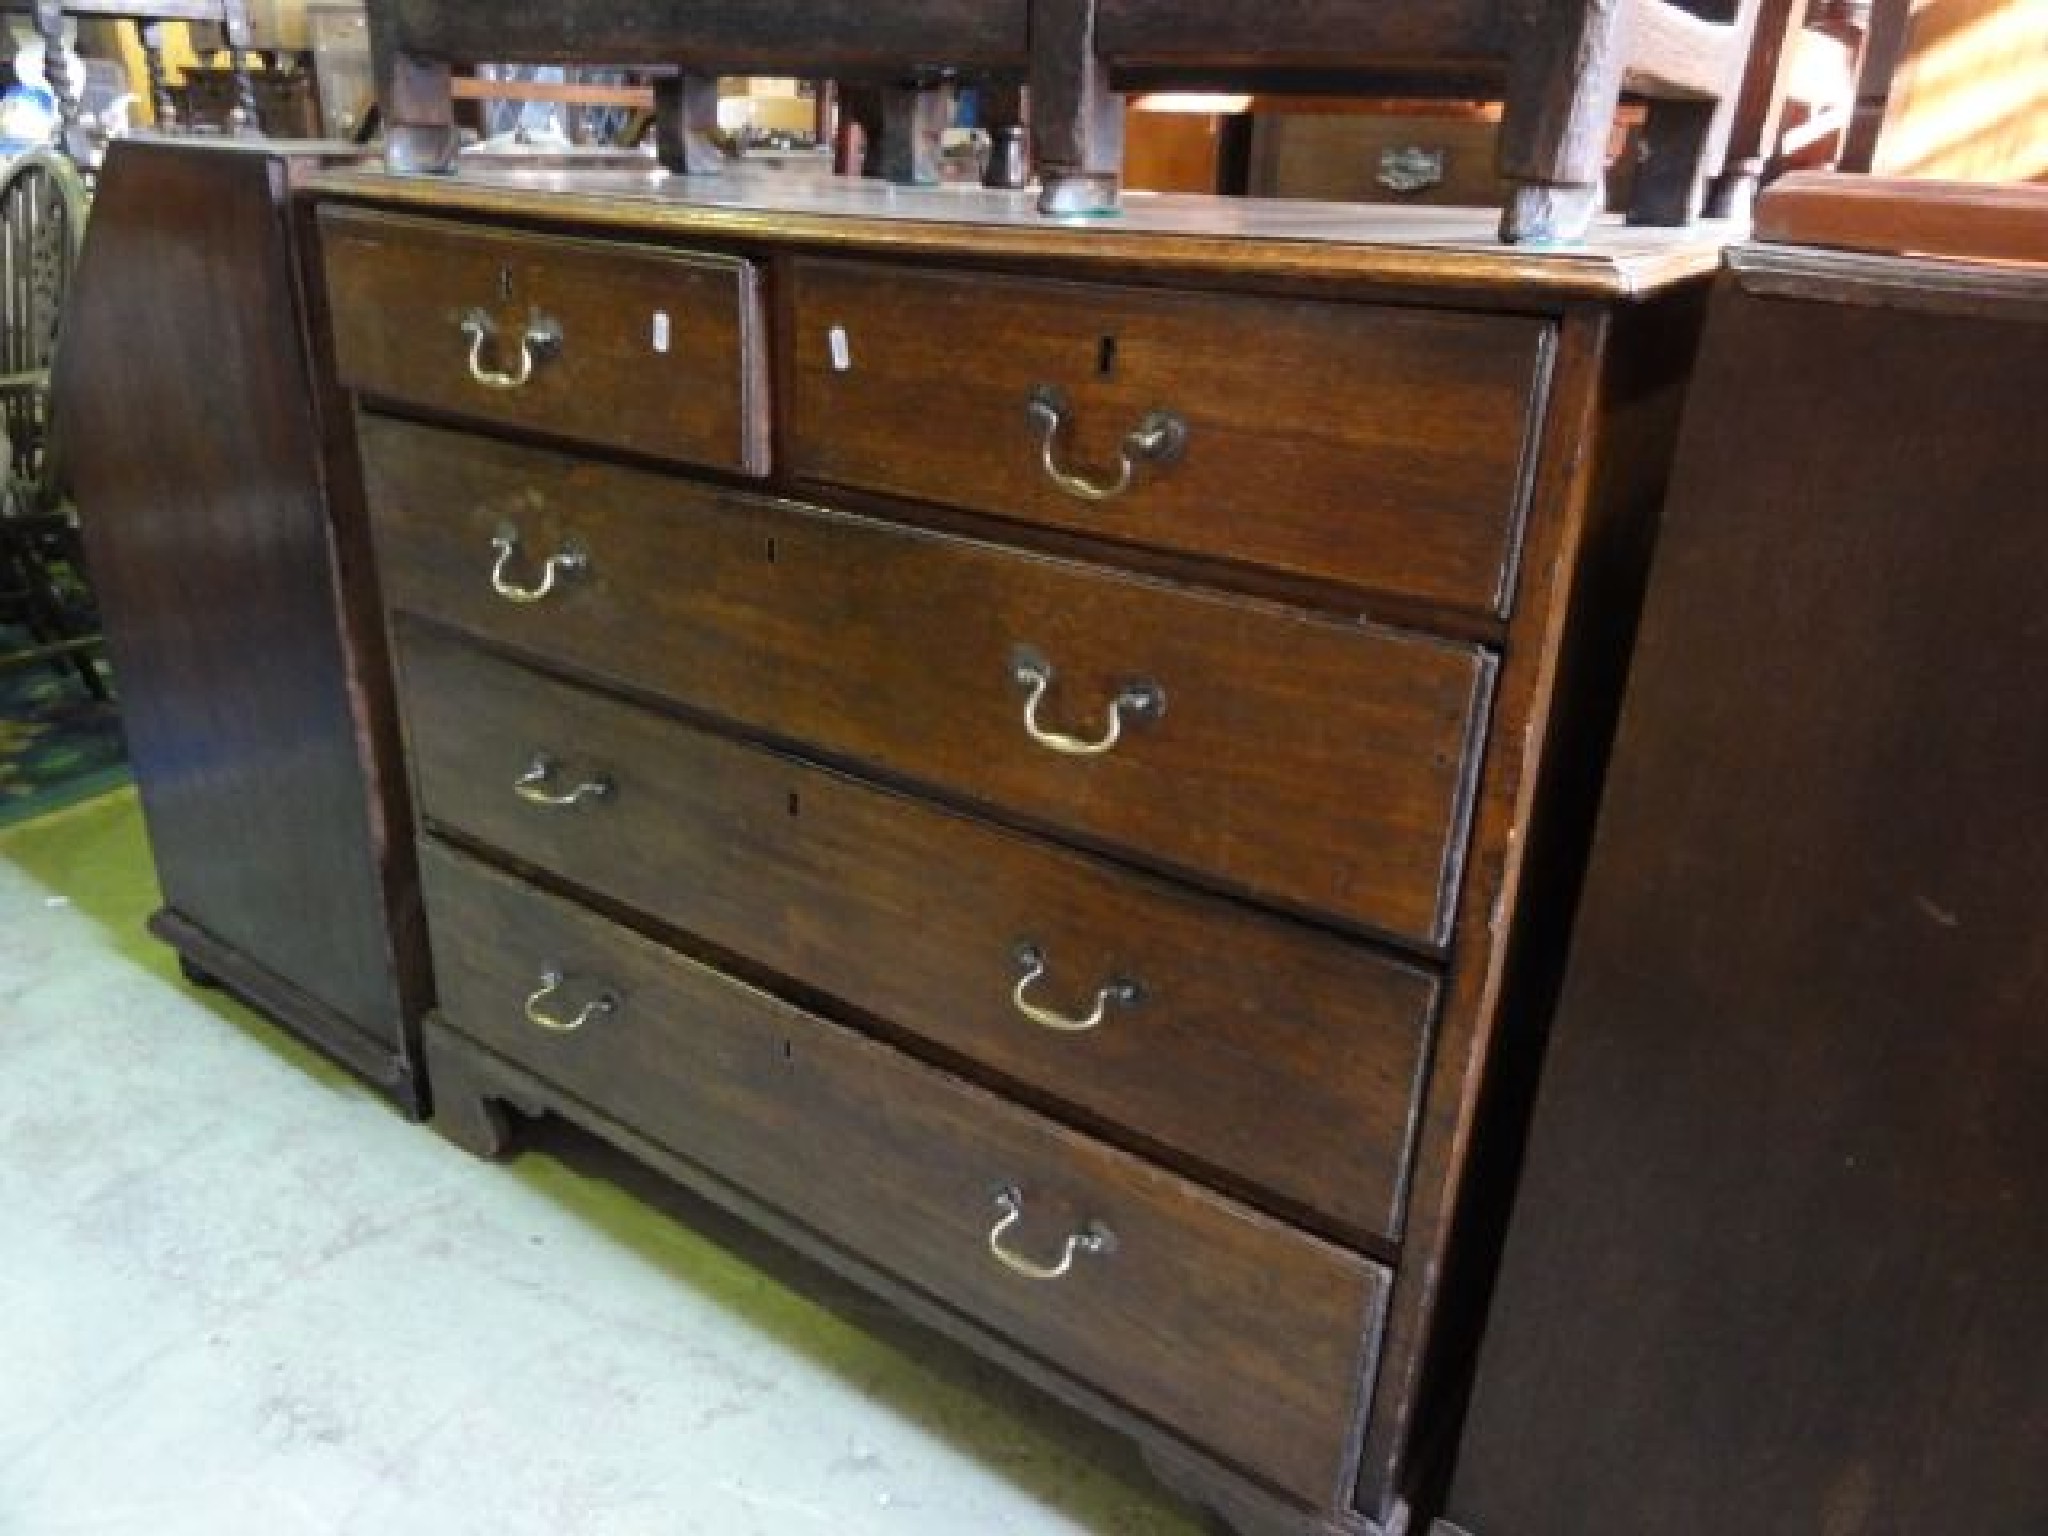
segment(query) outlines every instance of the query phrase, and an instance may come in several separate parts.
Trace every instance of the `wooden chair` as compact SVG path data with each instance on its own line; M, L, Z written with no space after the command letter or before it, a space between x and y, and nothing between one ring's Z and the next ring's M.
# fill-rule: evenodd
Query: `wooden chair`
M153 109L160 128L169 131L177 125L178 113L162 61L163 25L174 21L218 24L226 41L236 103L229 126L238 134L256 132L258 114L254 83L248 68L250 30L247 0L0 0L0 11L30 14L46 46L48 80L60 114L56 144L84 164L89 158L80 128L79 83L71 78L62 30L66 17L128 20L137 24L148 74Z
M1517 243L1577 238L1600 206L1607 134L1624 92L1649 103L1630 219L1643 224L1684 224L1699 210L1705 178L1719 167L1760 0L1337 0L1262 6L1231 0L787 0L694 4L677 0L368 0L372 43L390 164L399 171L448 170L455 156L450 63L581 61L669 70L659 87L657 141L671 171L710 175L722 161L711 142L719 74L763 73L856 82L881 92L879 168L893 180L933 180L942 85L955 78L1027 86L1042 209L1049 214L1106 213L1117 205L1122 155L1123 90L1215 89L1502 99L1503 238Z
M0 477L0 619L26 630L30 644L5 656L7 666L48 662L71 667L94 696L105 697L105 686L92 654L100 645L96 612L85 577L76 518L64 490L50 404L50 374L72 276L82 244L88 204L82 176L70 160L48 147L15 158L0 178L0 429L5 431Z

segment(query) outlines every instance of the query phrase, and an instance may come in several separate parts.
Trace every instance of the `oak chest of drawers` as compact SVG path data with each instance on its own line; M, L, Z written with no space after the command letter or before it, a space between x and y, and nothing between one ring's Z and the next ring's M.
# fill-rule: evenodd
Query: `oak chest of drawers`
M439 1001L425 1040L438 1122L465 1145L502 1151L517 1113L556 1113L594 1129L1137 1437L1161 1472L1245 1531L1398 1531L1408 1522L1457 1392L1462 1286L1486 1273L1486 1135L1533 1050L1633 592L1710 245L1640 233L1546 258L1492 251L1486 217L1299 228L1305 213L1170 204L1106 228L1047 228L1021 200L838 189L683 203L640 181L417 180L362 173L323 181L322 248L342 383L352 391L404 705Z

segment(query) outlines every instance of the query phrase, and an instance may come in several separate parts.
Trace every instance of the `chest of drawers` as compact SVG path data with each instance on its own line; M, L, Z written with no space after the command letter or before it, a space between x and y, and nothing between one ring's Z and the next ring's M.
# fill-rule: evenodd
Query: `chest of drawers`
M1407 1525L1459 1380L1460 1287L1486 1271L1485 1135L1531 1052L1605 726L1603 663L1617 651L1661 466L1708 244L1640 235L1539 261L1489 250L1485 220L1261 233L1259 210L1161 209L1161 229L1048 230L1019 202L837 191L845 206L681 203L597 182L421 181L365 173L323 180L322 247L341 382L352 391L404 707L439 1002L424 1039L438 1123L478 1151L505 1151L520 1114L558 1114L602 1134L1138 1438L1162 1473L1247 1532L1393 1532Z

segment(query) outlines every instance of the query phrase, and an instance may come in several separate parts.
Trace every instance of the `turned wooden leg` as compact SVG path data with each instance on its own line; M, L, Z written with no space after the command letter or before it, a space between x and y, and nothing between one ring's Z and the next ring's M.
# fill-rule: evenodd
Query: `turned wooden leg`
M1569 242L1580 238L1601 206L1607 144L1621 92L1623 67L1620 7L1611 0L1562 0L1557 5L1522 5L1509 44L1508 78L1500 137L1500 170L1510 188L1501 223L1501 239L1513 243Z
M983 89L984 126L989 136L990 152L983 179L984 186L1000 190L1018 190L1028 185L1031 174L1024 96L1021 86L992 84Z
M428 1090L431 1099L433 1129L451 1143L481 1158L499 1161L517 1149L517 1127L513 1115L485 1079L468 1047L429 1020L423 1031L422 1052Z
M886 85L881 92L880 170L883 178L895 184L917 186L936 185L940 180L941 139L949 119L952 96L949 87L913 85Z
M655 85L657 155L663 165L672 172L685 175L718 175L724 172L726 158L716 142L718 96L717 77L686 73L659 79Z
M1806 0L1760 0L1752 28L1752 41L1732 115L1723 157L1723 170L1708 196L1707 209L1712 216L1748 220L1761 179L1776 151L1798 38L1807 12Z
M1123 153L1123 99L1109 88L1108 69L1096 50L1096 0L1033 0L1029 83L1033 154L1041 180L1040 212L1050 215L1096 215L1114 213L1119 206Z
M143 54L156 129L163 133L177 132L178 114L170 88L164 60L164 22L148 21L138 25L138 35Z
M81 108L77 82L72 79L64 36L64 13L60 0L34 0L33 23L45 46L45 75L59 111L52 141L61 153L71 154L79 143L78 130Z
M229 115L229 131L235 137L261 137L260 117L251 69L250 30L247 0L223 0L222 23L235 103Z

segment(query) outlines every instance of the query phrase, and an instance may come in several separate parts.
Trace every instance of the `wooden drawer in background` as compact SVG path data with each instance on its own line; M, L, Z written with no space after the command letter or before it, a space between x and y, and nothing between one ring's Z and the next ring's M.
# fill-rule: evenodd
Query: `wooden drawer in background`
M363 395L695 464L758 475L769 469L769 426L764 324L754 266L737 258L529 235L330 207L320 214L340 382Z
M745 986L429 842L421 850L444 1021L581 1100L1123 1402L1298 1496L1322 1503L1338 1496L1362 1380L1385 1303L1386 1271ZM1004 1267L994 1245L1025 1263L1067 1270L1057 1278L1029 1278ZM1068 1249L1068 1234L1107 1232L1105 1251ZM1017 1195L1016 1217L1002 1231L1004 1190Z
M1296 299L1183 294L803 258L792 264L794 350L788 457L797 477L946 504L1115 540L1344 583L1369 591L1486 615L1505 611L1551 346L1549 321ZM1128 489L1100 502L1060 489L1043 460L1052 419L1032 404L1048 388L1064 403L1051 451L1058 470L1114 487L1130 432L1172 416L1185 432L1162 460L1132 454Z
M1433 947L1447 939L1493 663L1479 648L1163 585L1114 572L386 419L365 418L362 428L372 510L390 602L533 656L673 699L775 737L883 769L1251 895ZM509 601L493 590L494 565L504 580L552 588L541 601ZM1074 744L1115 745L1092 756L1047 745L1057 732Z
M1194 1163L1211 1180L1270 1192L1344 1237L1395 1238L1411 1133L1438 985L1428 973L1353 944L768 752L498 660L423 624L401 622L399 656L419 805L427 824L459 833L897 1026ZM1035 1020L1025 1008L1044 1008L1066 1021L1100 1019L1083 1031ZM1045 974L1029 978L1022 948L1037 950ZM522 784L542 756L553 771Z

